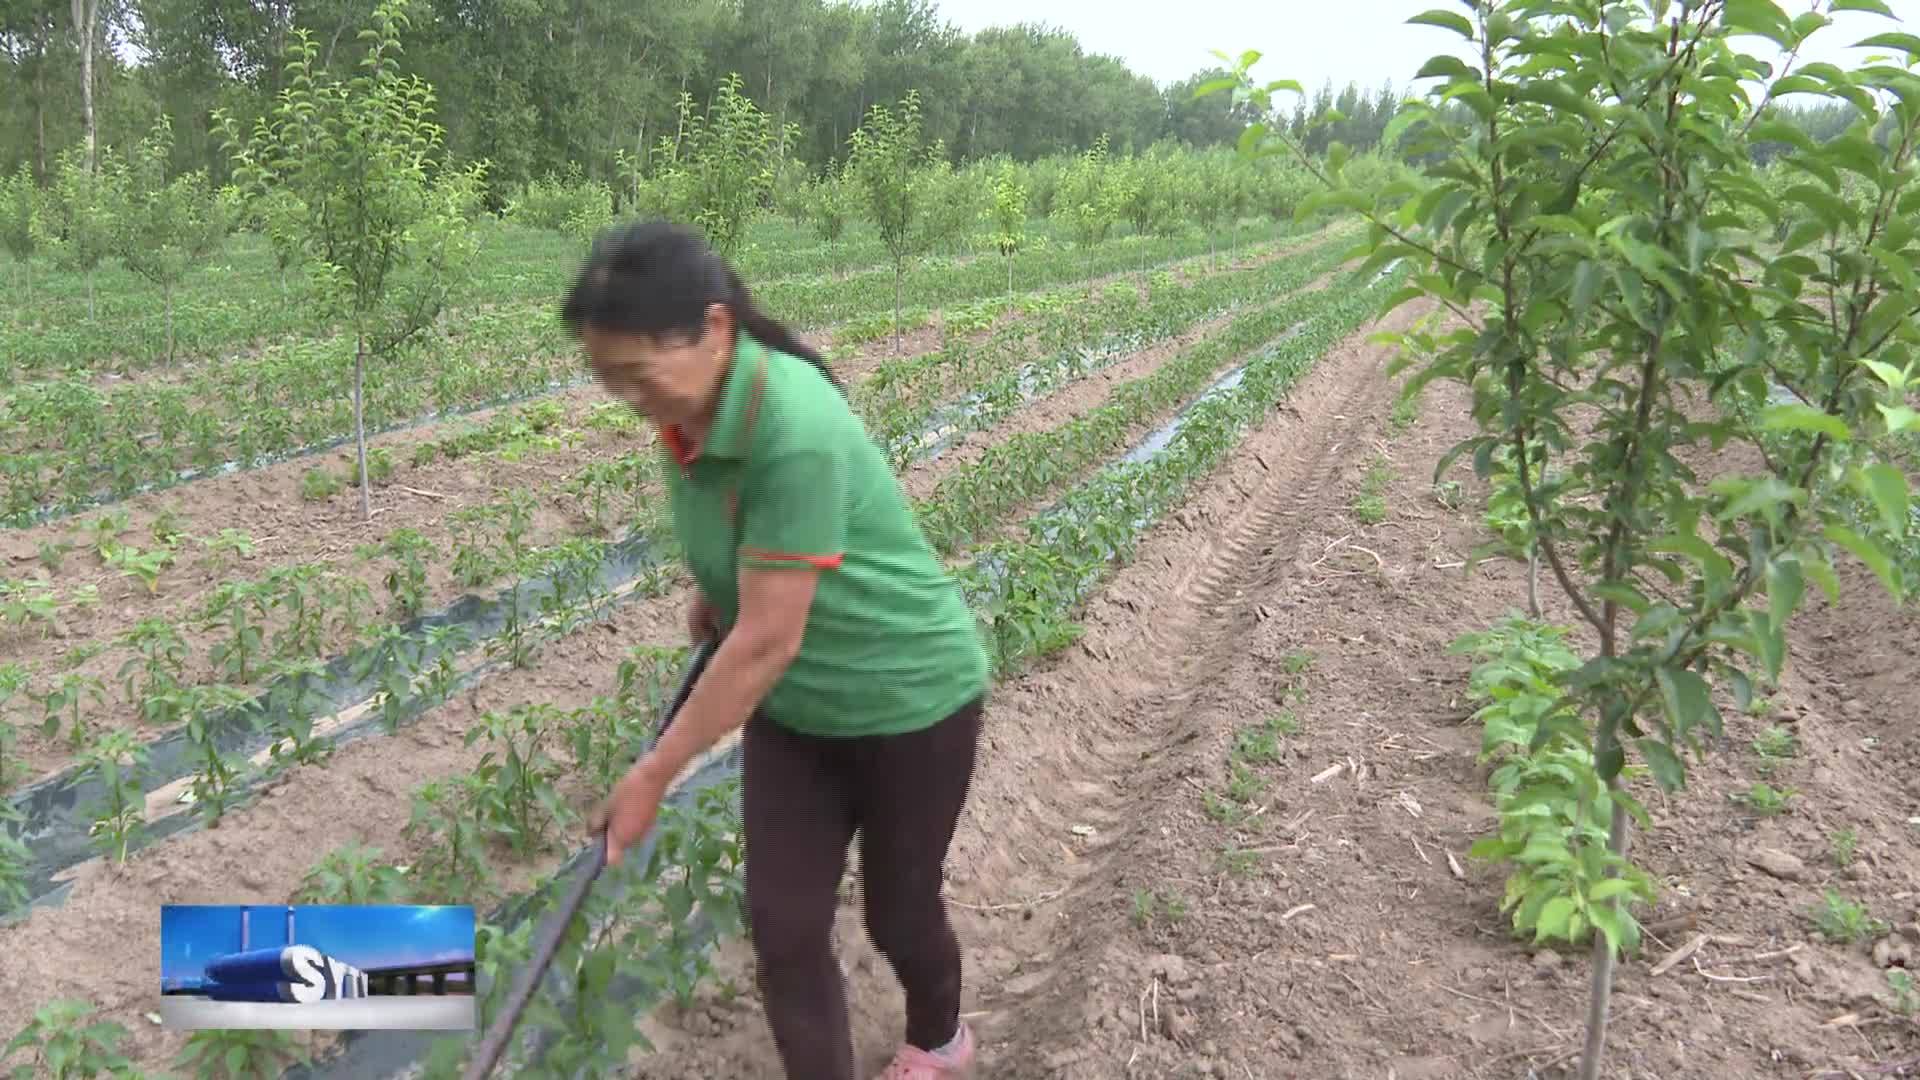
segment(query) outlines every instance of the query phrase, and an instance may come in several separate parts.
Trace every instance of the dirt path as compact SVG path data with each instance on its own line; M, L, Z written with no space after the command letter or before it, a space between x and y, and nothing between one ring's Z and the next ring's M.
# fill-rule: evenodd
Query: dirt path
M1408 431L1389 428L1388 351L1357 336L1322 362L1278 412L1093 601L1082 645L996 693L974 796L948 878L968 965L965 1010L983 1039L979 1077L1102 1080L1119 1077L1516 1079L1565 1076L1583 1033L1587 957L1514 941L1498 907L1505 875L1466 856L1494 822L1463 685L1470 665L1446 646L1524 604L1524 567L1495 562L1463 577L1462 562L1482 537L1483 492L1463 463L1457 510L1435 499L1431 464L1471 428L1464 392L1436 385ZM1887 988L1873 948L1920 947L1920 858L1908 818L1918 813L1909 693L1914 617L1867 603L1871 579L1850 573L1846 609L1802 620L1794 661L1766 717L1728 715L1726 744L1694 767L1689 790L1669 800L1643 793L1655 825L1633 850L1661 887L1645 954L1623 962L1616 986L1607 1077L1669 1079L1873 1075L1920 1054L1920 1032L1875 1001ZM753 996L749 952L735 941L719 960L737 995L711 994L685 1013L670 1007L648 1022L659 1053L636 1059L632 1077L781 1076ZM861 1076L878 1069L900 1035L898 986L865 938L851 897L837 931L850 982ZM1786 816L1761 818L1729 800L1760 774L1751 739L1774 722L1792 727L1801 749L1770 776L1800 794ZM1808 915L1828 888L1862 903L1893 932L1838 946L1812 933ZM1277 735L1277 752L1235 790L1226 761L1235 739ZM1376 460L1387 472L1384 519L1368 525L1352 506ZM1699 932L1711 936L1694 958L1654 976L1652 967ZM1785 880L1751 865L1762 847L1792 855ZM1858 856L1842 868L1829 850L1845 828L1858 831Z
M974 793L955 845L949 882L969 967L967 1011L988 1047L982 1076L1051 1075L1038 1064L1070 1065L1086 1052L1085 1076L1118 1076L1133 1047L1116 1044L1117 1057L1087 1044L1086 1032L1104 1021L1126 1031L1111 992L1133 999L1139 986L1119 987L1102 954L1131 899L1125 879L1157 865L1143 848L1144 805L1187 789L1168 768L1204 730L1194 724L1221 664L1240 650L1248 626L1262 616L1248 600L1250 586L1270 576L1293 549L1278 540L1315 520L1354 441L1351 431L1391 393L1377 374L1386 353L1357 334L1321 361L1268 423L1174 517L1144 540L1137 557L1089 604L1082 643L1048 667L996 690ZM634 1067L634 1077L779 1077L770 1040L749 996L725 1002L717 997L684 1016L661 1016L650 1035L663 1050ZM838 925L842 954L849 969L862 1076L882 1065L899 1035L901 1004L884 962L865 940L853 900ZM748 953L734 942L721 960L735 985L751 986ZM1395 317L1401 325L1414 316L1410 306Z

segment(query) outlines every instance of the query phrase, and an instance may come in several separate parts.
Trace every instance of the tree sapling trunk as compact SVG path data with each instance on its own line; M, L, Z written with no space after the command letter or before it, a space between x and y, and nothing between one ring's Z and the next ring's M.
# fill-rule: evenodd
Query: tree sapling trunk
M353 397L361 507L363 521L371 522L370 494L363 401L365 340L363 331L356 339Z
M1616 961L1616 954L1607 937L1595 928L1592 955L1593 968L1587 1022L1587 1034L1580 1063L1579 1080L1598 1080L1602 1064ZM1629 817L1624 802L1615 797L1612 806L1608 849L1621 858L1625 857L1628 844ZM1617 908L1620 902L1616 897L1603 901ZM1608 792L1614 792L1618 781L1608 783Z

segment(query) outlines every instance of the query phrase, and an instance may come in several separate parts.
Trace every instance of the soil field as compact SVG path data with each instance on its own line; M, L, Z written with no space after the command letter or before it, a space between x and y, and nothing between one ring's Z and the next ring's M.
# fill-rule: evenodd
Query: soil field
M19 992L0 1007L0 1029L19 1030L37 1008L56 999L83 999L132 1032L124 1047L142 1067L159 1067L180 1049L180 1035L160 1030L148 1019L157 969L150 958L90 957L74 943L107 937L150 938L155 903L282 901L298 892L322 855L349 849L392 865L417 864L436 841L407 829L424 789L472 773L492 744L466 738L475 725L532 703L561 712L583 708L618 683L618 669L635 645L674 643L686 599L682 582L670 578L663 590L611 609L604 617L542 644L526 666L510 668L426 712L399 732L340 746L322 763L294 768L266 781L254 798L209 827L158 840L123 864L93 858L59 873L64 890L57 901L0 930L0 939L37 957ZM944 477L983 470L982 455L1023 437L1063 429L1128 386L1163 374L1173 360L1213 344L1229 327L1276 318L1262 313L1279 301L1317 310L1336 298L1328 273L1343 241L1320 238L1311 264L1301 246L1175 276L1178 282L1197 285L1230 273L1268 274L1298 283L1236 312L1204 313L1186 323L1163 322L1163 333L1085 366L1069 366L996 421L965 430L938 459L910 466L907 483L914 495L938 501ZM522 484L551 487L568 466L644 444L644 436L615 433L517 463L453 463L428 466L378 494L391 515L416 515L424 533L456 506L471 506L501 492L501 478L526 469ZM248 499L245 484L268 484L264 471L190 486L185 493L200 496L194 526L208 530L223 518L291 536L293 545L326 544L319 509L299 506L265 486ZM573 816L541 823L529 857L500 856L489 896L519 889L552 866L552 851L578 834L578 815L600 792L584 773L569 769L559 730L540 732L556 765L549 774ZM389 527L381 518L371 531L351 522L351 498L343 494L324 506L336 515L336 547L295 548L321 556L341 554L354 539ZM1246 358L1239 351L1215 350L1185 377L1202 388ZM1122 435L1136 439L1170 416L1189 393L1137 416ZM886 355L844 364L857 401ZM1085 470L1067 472L1024 494L1023 504L1079 482ZM1044 349L1016 333L1003 365ZM936 378L940 395L966 395L966 377ZM578 394L565 403L569 420L590 409L590 399ZM42 762L57 762L61 745L41 739ZM540 527L563 529L570 525L551 509ZM366 811L344 816L328 811L346 800ZM242 516L255 504L282 521ZM283 549L269 549L268 562L284 562ZM1108 287L1142 293L1130 280ZM436 577L434 596L452 589Z
M1448 647L1524 606L1525 566L1465 561L1486 538L1484 489L1464 462L1436 485L1432 463L1472 429L1464 394L1442 383L1397 417L1388 346L1369 340L1427 313L1413 304L1378 322L1343 322L1221 459L1141 536L1129 556L1072 615L1083 628L1072 644L994 688L974 794L956 840L948 885L967 960L965 1012L982 1036L981 1078L1089 1080L1123 1077L1549 1078L1567 1074L1582 1040L1588 957L1516 941L1500 908L1504 874L1467 854L1496 824L1466 679L1473 661ZM1920 745L1906 691L1920 675L1920 617L1885 600L1864 570L1848 568L1839 605L1816 604L1795 625L1791 667L1760 710L1730 718L1726 737L1673 798L1641 792L1654 821L1631 850L1660 886L1644 949L1619 968L1606 1076L1628 1078L1888 1076L1920 1055L1920 1030L1888 994L1889 976L1920 948ZM576 845L597 785L561 729L614 685L635 644L677 644L686 587L673 579L540 644L535 655L426 710L398 732L342 745L323 763L285 771L218 825L162 840L122 865L93 858L62 873L67 893L0 932L20 966L0 1007L0 1033L17 1031L47 1002L80 999L129 1032L121 1045L141 1068L164 1068L183 1041L150 1020L158 958L107 953L100 940L151 940L157 903L278 902L296 894L321 856L350 849L381 865L416 866L445 838L408 827L426 787L476 774L495 744L469 738L475 726L533 705L551 709L533 761L568 809L531 823L527 850L495 858L488 899L524 889ZM1326 331L1361 285L1293 248L1240 271L1300 277L1257 302L1200 314L1058 377L901 472L910 492L955 525L943 548L957 568L1096 476L1097 469L1305 327ZM263 470L175 493L201 532L223 523L289 539L267 561L334 559L379 530L407 521L442 542L445 517L516 487L544 492L591 461L647 446L644 432L603 431L519 461L423 465L382 490L376 530L351 525L348 495L308 508L291 496L298 472ZM632 1056L627 1075L648 1078L781 1076L752 988L750 950L727 941L691 1005L657 1008L644 1022L654 1052ZM838 932L863 1074L879 1068L900 1038L903 1008L888 968L863 935L853 869ZM97 567L103 604L62 632L86 641L138 624L140 596ZM1883 926L1847 946L1816 932L1814 914L1832 896L1860 904ZM930 360L922 397L950 403L985 385L986 367ZM1733 797L1761 778L1793 794L1783 811L1766 815ZM1060 466L998 476L1010 456L1044 445ZM533 529L547 538L582 526L563 506L545 506ZM559 397L564 426L588 430L592 396ZM884 350L846 365L859 397L887 359ZM1760 754L1754 740L1775 728L1791 734L1791 753ZM36 770L62 763L58 745L32 743ZM933 357L949 336L929 331L908 349ZM1097 437L1075 427L1125 406ZM428 588L437 603L457 590L437 575ZM1546 589L1547 619L1573 623Z
M979 1076L1014 1078L1513 1078L1569 1075L1583 1034L1589 958L1515 941L1498 908L1503 878L1466 854L1495 824L1464 686L1470 662L1446 646L1524 606L1525 566L1490 562L1464 576L1462 562L1484 538L1483 497L1466 462L1449 475L1465 492L1456 509L1436 498L1432 463L1472 428L1463 391L1436 384L1405 428L1390 423L1389 351L1358 333L1329 355L1178 516L1158 527L1085 612L1086 637L1048 666L996 691L972 802L956 842L948 887L967 962L965 1010L982 1038ZM1809 611L1794 634L1794 659L1765 721L1742 717L1674 800L1649 802L1655 825L1632 849L1662 886L1644 954L1621 964L1614 1001L1609 1078L1876 1076L1920 1055L1920 1029L1886 1008L1885 953L1920 948L1920 739L1902 688L1913 685L1920 625L1862 570L1845 576L1842 605ZM634 1059L632 1077L781 1076L753 995L714 991L689 1008L663 1008L647 1028L660 1053ZM885 962L865 938L850 886L839 929L862 1070L879 1070L901 1035L902 1002ZM1788 814L1762 819L1730 800L1761 764L1747 744L1766 722L1789 725L1799 754L1766 776L1798 793ZM1265 729L1280 733L1281 748L1232 822L1219 821L1235 741ZM1891 930L1851 947L1827 944L1808 918L1830 888L1862 903ZM725 948L719 987L751 988L750 950L736 941ZM1353 511L1373 469L1385 470L1385 518L1370 525ZM1837 867L1830 839L1846 828L1859 837L1852 862Z

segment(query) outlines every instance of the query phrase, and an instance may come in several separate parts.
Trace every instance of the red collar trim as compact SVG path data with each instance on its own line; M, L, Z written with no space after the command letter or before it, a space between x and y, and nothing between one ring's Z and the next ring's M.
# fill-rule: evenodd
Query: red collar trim
M663 440L677 462L683 466L689 466L695 459L696 455L688 453L688 448L680 430L677 425L670 425L662 428L660 433Z

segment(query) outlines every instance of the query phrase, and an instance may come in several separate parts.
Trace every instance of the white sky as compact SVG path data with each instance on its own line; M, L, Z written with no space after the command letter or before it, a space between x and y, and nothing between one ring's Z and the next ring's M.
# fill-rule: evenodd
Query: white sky
M1350 81L1372 90L1390 79L1402 90L1428 58L1464 42L1452 32L1434 27L1406 25L1406 19L1428 9L1466 10L1453 0L1187 0L940 0L940 15L966 32L1022 22L1051 24L1073 32L1087 52L1113 55L1164 86L1215 62L1210 49L1235 55L1252 48L1264 55L1252 72L1262 80L1294 79L1310 93L1331 77L1337 90ZM1801 59L1858 63L1873 52L1844 48L1865 37L1891 29L1920 34L1920 0L1886 0L1904 25L1895 26L1879 16L1845 11L1817 35ZM1748 50L1764 58L1778 51L1772 43L1759 38ZM1811 0L1784 0L1781 6L1793 15L1810 8ZM1275 102L1287 108L1291 97Z

